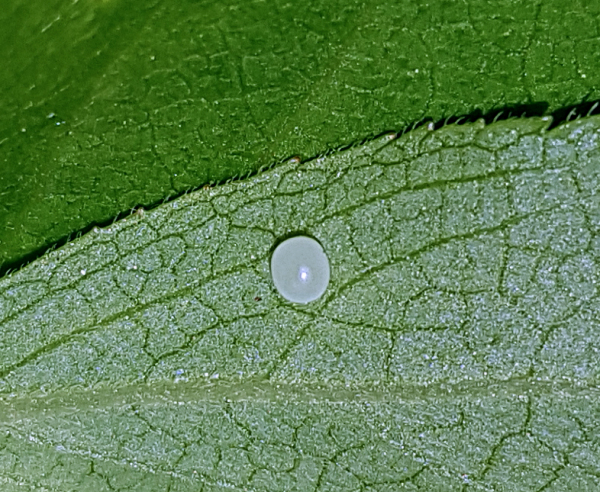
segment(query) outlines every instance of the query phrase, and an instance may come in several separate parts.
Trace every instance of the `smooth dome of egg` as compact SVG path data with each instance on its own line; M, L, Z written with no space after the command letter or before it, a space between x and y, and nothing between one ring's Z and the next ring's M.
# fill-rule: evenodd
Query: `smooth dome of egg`
M329 261L320 243L311 237L305 236L295 236L284 241L277 246L271 258L271 272L274 284L281 296L291 302L304 304L315 300L321 297L327 289L330 277Z

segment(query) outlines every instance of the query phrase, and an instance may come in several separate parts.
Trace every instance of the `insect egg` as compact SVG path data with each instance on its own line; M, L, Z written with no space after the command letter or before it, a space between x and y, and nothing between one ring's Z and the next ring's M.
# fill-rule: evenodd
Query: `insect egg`
M320 298L324 293L328 286L330 275L329 261L320 243L311 237L305 236L295 236L284 241L277 246L271 258L271 273L274 284L281 296L291 302L304 304Z

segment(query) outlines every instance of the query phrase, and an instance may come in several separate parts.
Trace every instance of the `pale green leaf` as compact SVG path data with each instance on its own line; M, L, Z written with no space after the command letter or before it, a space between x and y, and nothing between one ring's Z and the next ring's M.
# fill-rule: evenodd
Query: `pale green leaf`
M401 136L388 135L358 147L300 164L293 160L250 179L200 191L94 231L0 281L0 428L0 481L3 490L178 491L250 490L254 491L543 490L597 490L600 486L599 305L597 288L600 253L600 118L592 116L548 130L550 118L513 119L486 126L481 122L436 130L426 126ZM321 242L331 262L331 282L324 298L306 305L290 304L279 296L270 279L269 256L277 241L297 232L313 235Z

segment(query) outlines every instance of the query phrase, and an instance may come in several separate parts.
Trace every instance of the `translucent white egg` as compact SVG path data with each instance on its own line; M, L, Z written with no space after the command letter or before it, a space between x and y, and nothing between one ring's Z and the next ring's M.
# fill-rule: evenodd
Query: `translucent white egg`
M274 284L281 296L291 302L305 304L320 298L326 290L330 279L330 272L329 261L320 243L311 237L303 236L295 236L280 243L273 253L271 260L271 272Z

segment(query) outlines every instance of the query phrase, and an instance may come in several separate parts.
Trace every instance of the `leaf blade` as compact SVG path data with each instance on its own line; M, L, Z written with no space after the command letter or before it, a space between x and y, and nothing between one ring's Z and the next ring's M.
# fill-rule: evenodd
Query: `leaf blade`
M0 281L2 423L7 435L0 441L9 458L0 470L2 481L57 490L62 487L160 490L233 489L369 490L506 486L510 490L593 486L597 481L594 455L599 373L594 336L597 316L598 206L600 119L592 116L547 131L549 119L517 119L492 124L451 125L433 132L425 127L395 139L389 136L305 163L290 162L247 180L199 191L91 233ZM298 229L320 239L331 262L331 288L323 299L301 307L283 301L270 283L268 261L275 239Z

